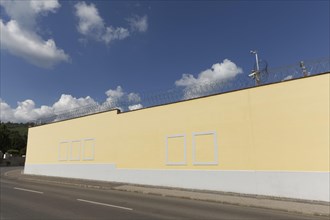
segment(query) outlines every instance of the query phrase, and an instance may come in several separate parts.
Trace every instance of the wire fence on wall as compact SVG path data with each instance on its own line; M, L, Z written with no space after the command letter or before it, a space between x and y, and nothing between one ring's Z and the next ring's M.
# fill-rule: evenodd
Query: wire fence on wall
M113 99L100 104L89 105L69 110L70 111L61 111L55 112L50 116L40 118L35 122L37 125L50 123L79 117L111 110L118 109L123 112L128 111L155 106L178 102L211 95L224 93L237 90L249 88L259 85L263 85L310 76L322 73L330 72L330 58L323 58L320 59L301 62L291 65L278 68L269 69L265 68L260 70L259 83L252 79L246 74L239 74L232 79L212 82L206 82L184 87L180 87L178 86L169 90L149 93L144 93L140 94L133 99Z

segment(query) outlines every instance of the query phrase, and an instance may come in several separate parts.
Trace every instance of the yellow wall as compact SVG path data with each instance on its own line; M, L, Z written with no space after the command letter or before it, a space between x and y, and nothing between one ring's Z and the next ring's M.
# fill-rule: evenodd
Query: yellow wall
M264 86L177 103L119 114L115 111L107 112L41 126L30 128L28 140L27 164L42 164L113 163L119 168L142 169L159 169L260 170L313 171L329 171L329 73L321 75ZM94 160L83 160L83 154L87 157L92 157L91 140L86 141L86 152L82 151L83 139L94 138ZM74 160L70 160L70 150L66 161L64 147L73 145L72 156ZM196 162L207 162L212 160L216 164L203 164L193 163L194 157ZM184 160L184 164L173 165L167 162L181 163ZM186 158L184 158L184 143L186 143ZM75 141L68 143L64 141ZM166 149L168 157L166 160Z

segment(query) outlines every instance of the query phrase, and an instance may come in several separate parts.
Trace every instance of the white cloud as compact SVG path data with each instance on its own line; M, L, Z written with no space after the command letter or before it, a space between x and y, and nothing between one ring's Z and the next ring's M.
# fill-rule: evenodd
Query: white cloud
M125 92L124 94L122 87L120 86L116 86L118 87L114 90L110 89L104 93L108 96L106 101L110 102L112 101L116 101L120 99L124 96Z
M243 72L241 68L231 61L227 59L226 59L221 63L217 63L212 65L211 69L208 69L199 73L198 77L196 79L193 75L189 74L183 74L181 79L175 81L175 85L180 86L192 86L199 85L204 83L208 83L227 80L228 79L233 78L238 74Z
M113 90L114 89L110 89L104 93L108 96L107 97L106 102L102 105L106 105L110 107L124 107L128 108L131 106L139 105L143 106L142 105L138 103L141 101L139 94L135 93L125 93L121 86L117 86L117 88Z
M10 106L5 102L1 99L0 100L0 121L4 122L13 121L14 117L13 112Z
M101 37L104 31L105 27L104 21L103 20L99 15L98 11L94 4L87 5L85 2L79 2L74 6L76 10L75 15L78 17L79 21L77 28L78 32L84 35L91 36L97 38L97 39Z
M217 63L212 65L210 69L205 70L198 74L197 79L191 74L183 74L181 79L175 81L175 85L178 86L184 87L184 99L187 99L197 97L203 95L213 88L207 85L214 83L220 83L233 78L238 74L242 73L244 71L234 63L228 59L224 59L222 63Z
M148 17L146 15L142 16L141 17L137 15L127 19L129 23L132 30L135 31L142 32L146 32L148 28Z
M81 107L92 105L98 105L92 98L88 96L84 98L76 98L70 95L63 94L58 101L51 106L46 106L44 105L37 109L33 100L28 99L22 102L17 102L17 108L12 108L4 101L0 99L1 115L0 120L4 122L16 122L18 123L33 122L41 118L45 118L53 116L57 113L61 113L62 112L67 111Z
M128 100L131 102L140 102L141 100L140 96L136 93L129 93L128 96Z
M78 2L75 6L75 14L79 20L77 28L78 32L85 36L104 43L108 44L114 40L120 40L124 39L129 36L129 31L126 29L121 27L115 28L111 26L106 27L104 20L100 16L97 7L92 3L88 5L84 2Z
M120 27L120 28L107 27L105 32L101 39L106 43L109 44L111 41L116 40L122 40L129 36L129 31L127 29L123 28Z
M88 96L84 98L76 98L71 95L66 94L62 94L59 100L53 104L52 109L53 109L55 113L72 110L80 107L93 105L97 105L98 103L93 100L90 96Z
M122 40L130 36L130 32L127 28L119 27L107 26L104 21L95 5L92 3L88 4L84 2L79 2L75 4L75 14L78 19L78 23L77 28L78 32L84 36L84 37L108 44L115 40ZM131 18L127 19L129 26L130 24L131 31L143 32L147 31L148 25L148 20L146 15L140 17L136 15Z
M29 99L22 102L18 102L18 106L14 111L14 116L17 121L22 122L27 122L32 120L36 120L39 117L43 117L53 112L51 108L47 106L43 106L39 108L35 108L35 104L33 100L29 100Z
M71 118L73 115L65 115L65 113L74 110L74 115L77 116L81 116L95 112L104 111L116 108L123 110L134 110L144 107L140 104L141 98L137 93L125 93L121 86L117 86L117 89L109 89L106 93L107 97L106 101L100 104L90 97L90 96L78 98L68 94L62 94L58 101L56 101L53 105L49 106L44 105L38 108L35 105L35 101L28 99L21 102L17 102L17 107L13 108L0 98L0 120L3 122L14 122L21 123L38 121L39 119L44 120L50 117L52 122L54 119L55 121L63 119Z
M23 0L25 1L17 0L0 0L0 4L5 10L7 14L11 19L15 20L23 26L30 29L34 27L36 23L36 17L40 14L45 15L49 12L55 13L58 8L60 8L60 4L59 4L58 0Z
M135 110L143 108L142 104L138 104L134 105L128 106L128 109L132 111L133 110Z
M293 76L291 75L289 75L287 76L280 81L285 81L293 79Z
M44 12L49 12L47 11L55 12L60 6L58 0L30 0L30 4L32 9L37 13Z
M110 89L105 92L105 93L108 97L107 96L107 101L123 100L131 102L140 102L141 100L140 96L136 93L131 93L127 94L126 91L125 93L121 86L117 86L116 89Z
M53 39L50 39L46 41L42 40L39 36L33 33L23 30L15 20L11 20L5 25L0 18L1 38L1 48L6 49L11 53L16 56L21 57L31 63L37 66L45 68L50 68L56 64L63 61L69 61L69 57L62 49L58 49Z
M60 6L59 2L56 0L41 1L43 0L31 0L21 1L15 0L9 1L1 0L0 4L5 10L10 19L7 23L0 18L1 32L1 49L5 49L14 55L20 57L37 66L45 68L50 68L61 62L69 62L69 56L61 49L57 48L55 41L53 39L43 40L41 36L37 32L37 27L36 20L38 16L45 15L49 12L55 12Z
M47 116L53 114L53 109L50 107L46 106L42 106L39 108L35 108L35 104L33 100L28 99L22 102L18 102L16 108L12 109L7 103L0 99L0 105L1 115L0 120L4 122L9 122L7 121L21 123L29 122L34 121L39 118Z

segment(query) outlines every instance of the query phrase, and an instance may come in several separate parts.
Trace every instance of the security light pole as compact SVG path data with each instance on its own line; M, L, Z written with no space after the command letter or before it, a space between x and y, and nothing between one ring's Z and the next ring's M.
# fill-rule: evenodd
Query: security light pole
M256 63L256 70L252 70L252 73L248 76L250 77L254 79L255 79L256 85L259 85L260 83L260 75L259 66L258 55L256 50L252 51L254 50L251 50L250 53L255 55Z
M250 52L251 54L255 54L256 64L257 71L259 72L259 68L258 55L256 50L253 51L252 49Z
M308 76L308 74L307 70L303 61L300 61L300 66L302 70L302 72L304 77Z

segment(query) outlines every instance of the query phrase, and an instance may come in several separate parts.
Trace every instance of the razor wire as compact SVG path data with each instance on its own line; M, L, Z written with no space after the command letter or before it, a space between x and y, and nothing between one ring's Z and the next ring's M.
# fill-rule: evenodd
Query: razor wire
M41 117L35 121L35 124L39 125L76 118L107 111L117 109L123 112L144 108L174 103L187 100L233 91L255 87L256 85L254 81L244 74L238 74L237 76L231 79L219 81L207 81L202 83L184 87L180 87L178 86L169 90L147 93L140 93L138 99L133 100L125 99L127 100L115 99L109 100L101 104L98 103L76 108L70 110L58 111L54 112L46 117ZM315 75L322 73L330 72L330 58L324 58L320 59L306 61L283 67L267 69L261 72L261 81L259 85L263 85Z

